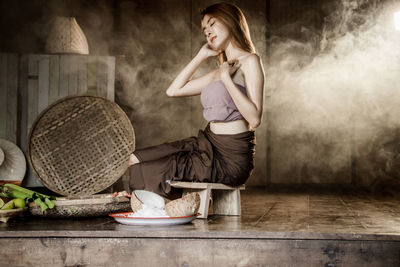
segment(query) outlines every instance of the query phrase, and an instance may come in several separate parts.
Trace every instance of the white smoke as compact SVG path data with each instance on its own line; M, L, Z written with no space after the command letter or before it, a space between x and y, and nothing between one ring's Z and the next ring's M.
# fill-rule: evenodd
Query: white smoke
M308 42L301 42L272 37L270 63L267 69L267 102L273 135L283 139L291 138L304 139L312 146L318 143L321 151L297 151L298 154L308 158L309 164L320 165L325 164L335 171L350 165L350 155L359 156L366 147L386 135L390 135L390 129L397 129L400 125L400 31L395 30L393 18L395 4L379 5L370 1L343 1L340 8L327 19L321 36L303 28L304 32L309 35Z

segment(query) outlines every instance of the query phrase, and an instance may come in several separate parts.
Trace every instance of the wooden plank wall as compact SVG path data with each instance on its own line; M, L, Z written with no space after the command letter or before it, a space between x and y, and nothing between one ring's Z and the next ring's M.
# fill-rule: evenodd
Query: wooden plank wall
M114 102L114 90L115 58L110 56L59 55L50 55L26 54L22 55L12 54L0 54L0 138L5 138L18 144L26 154L27 150L28 136L31 128L39 114L52 103L66 96L81 94L97 95L106 97ZM30 187L41 186L41 183L36 179L32 173L28 171L23 184ZM20 112L18 117L18 107L20 107ZM18 94L21 96L18 100Z
M0 138L4 138L17 144L17 122L18 112L17 108L18 86L18 54L7 54L1 53L0 56Z

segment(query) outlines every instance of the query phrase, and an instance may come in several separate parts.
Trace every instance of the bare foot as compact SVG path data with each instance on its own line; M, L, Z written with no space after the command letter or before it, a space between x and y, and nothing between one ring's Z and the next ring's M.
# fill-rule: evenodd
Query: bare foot
M133 154L131 154L129 160L129 164L130 166L135 164L139 163L139 161L137 157Z
M130 198L131 196L132 195L126 192L127 191L124 191L120 192L115 192L113 193L113 197L124 196Z

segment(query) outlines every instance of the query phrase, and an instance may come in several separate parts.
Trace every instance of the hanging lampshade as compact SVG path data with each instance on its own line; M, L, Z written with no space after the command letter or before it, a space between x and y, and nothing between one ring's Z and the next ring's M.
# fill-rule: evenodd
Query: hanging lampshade
M89 52L87 40L85 35L74 17L55 17L50 28L50 31L46 43L46 53L52 53L83 54L87 55Z

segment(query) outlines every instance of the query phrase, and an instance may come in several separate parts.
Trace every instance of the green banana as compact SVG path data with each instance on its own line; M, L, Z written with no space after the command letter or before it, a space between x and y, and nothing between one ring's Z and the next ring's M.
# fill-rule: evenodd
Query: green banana
M42 212L49 208L54 208L54 204L52 200L53 200L57 199L53 196L50 196L33 191L13 184L4 184L6 185L0 187L0 193L1 197L3 195L9 198L19 198L24 199L33 200L33 202L41 207Z

